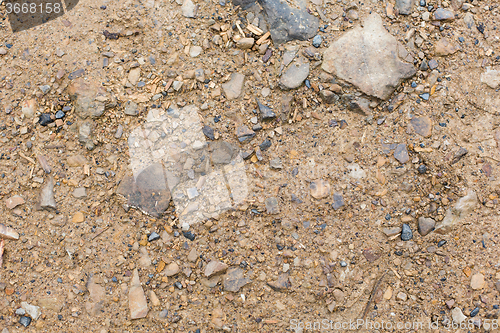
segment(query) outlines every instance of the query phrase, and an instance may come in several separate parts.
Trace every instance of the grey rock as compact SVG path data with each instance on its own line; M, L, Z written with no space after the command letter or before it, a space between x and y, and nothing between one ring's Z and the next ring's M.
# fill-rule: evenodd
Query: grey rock
M231 163L237 152L237 150L231 143L223 141L216 141L210 144L212 162L215 164L223 164L223 165Z
M321 45L322 41L322 37L320 35L316 35L313 39L312 44L314 47L319 48Z
M165 179L163 167L161 163L155 163L142 171L135 180L134 176L126 177L122 180L116 192L127 199L128 206L139 209L146 214L156 217L159 217L169 206L171 195Z
M33 320L37 320L40 316L41 314L41 310L39 306L35 306L30 304L26 302L21 302L21 306L26 312Z
M277 117L273 110L269 107L263 104L258 100L257 101L261 117L263 121L270 120L271 120Z
M412 8L414 4L414 0L396 0L395 7L396 10L398 10L399 14L404 15L410 15L412 12Z
M401 240L406 241L408 241L412 239L413 238L413 234L409 225L407 224L403 224L402 227L401 236Z
M395 149L394 153L394 157L401 163L403 164L409 161L409 155L408 153L406 144L398 144Z
M313 37L318 30L319 22L318 18L308 13L306 1L302 0L279 1L273 0L258 0L264 11L266 20L269 25L271 36L274 43L281 44L291 40L306 40ZM249 5L247 0L240 0L238 1L245 2Z
M493 89L497 89L500 85L500 70L489 68L487 68L485 72L482 73L480 78L481 82L487 85L491 88Z
M48 85L43 85L39 86L40 89L44 95L48 93L50 91L51 87Z
M93 97L81 96L76 99L75 104L75 113L83 119L85 119L89 117L94 118L101 117L105 110L105 106L103 102L95 101Z
M138 104L132 101L127 101L125 105L124 113L127 115L133 116L137 116L139 114L138 109Z
M468 29L471 29L476 26L475 23L474 17L472 13L469 12L465 14L463 19Z
M211 127L207 125L205 125L202 129L203 134L209 139L211 140L215 140L215 136L214 129Z
M423 236L425 236L434 230L436 224L435 220L431 218L419 217L418 222L418 229L419 233Z
M279 170L283 169L283 166L280 158L275 158L271 160L270 161L270 166L272 169Z
M114 136L115 136L116 139L120 139L122 137L123 133L123 127L120 123L120 125L118 125L117 129Z
M294 89L300 87L304 81L309 75L310 67L309 61L304 58L299 58L289 66L281 76L279 84L282 89Z
M336 210L337 210L344 206L344 202L342 194L338 192L336 192L333 194L333 198L334 202L332 204L333 209Z
M226 264L216 260L213 260L209 262L205 268L204 275L209 278L215 275L222 273L226 271L228 267Z
M253 138L255 136L255 132L244 125L240 126L238 126L236 130L236 134L240 142L244 142L249 140Z
M321 91L320 92L320 96L324 103L328 104L332 104L336 102L340 99L338 95L331 91L327 90L323 90Z
M415 66L402 61L401 55L406 51L402 45L398 43L395 37L388 33L383 25L381 17L373 12L365 21L363 27L359 26L347 32L332 44L324 53L322 67L326 72L334 74L338 77L353 84L366 94L387 100L403 80L412 77L416 72Z
M221 85L225 93L226 97L230 100L238 98L241 95L244 83L245 77L245 75L238 73L233 73L229 81Z
M454 227L457 224L464 218L476 207L478 203L478 199L477 194L473 191L469 191L466 196L463 197L458 200L454 207L447 210L444 219L436 226L435 231L436 233L443 234L449 233Z
M291 289L292 288L292 284L287 273L278 276L278 278L276 281L268 282L267 285L273 289L275 291L281 292L285 292Z
M47 183L42 189L40 194L40 198L39 205L41 209L56 209L56 203L54 197L54 191L53 193L54 185L53 178L49 176Z
M244 277L244 272L241 268L235 267L231 267L233 268L228 269L227 273L224 275L223 280L224 290L227 291L234 292L238 292L242 287L251 282L251 280L247 278Z
M450 10L442 8L438 8L434 13L434 19L437 20L453 20L455 17L454 13Z

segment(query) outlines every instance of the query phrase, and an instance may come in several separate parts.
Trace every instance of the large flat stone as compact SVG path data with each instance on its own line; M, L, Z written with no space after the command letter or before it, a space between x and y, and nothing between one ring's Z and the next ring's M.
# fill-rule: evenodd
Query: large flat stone
M411 77L416 73L414 66L403 61L400 55L404 49L392 35L387 32L382 23L381 17L373 12L365 21L363 27L359 26L347 32L332 44L324 53L324 59L322 67L326 72L334 74L341 79L350 82L366 94L377 97L383 100L387 100L402 81Z

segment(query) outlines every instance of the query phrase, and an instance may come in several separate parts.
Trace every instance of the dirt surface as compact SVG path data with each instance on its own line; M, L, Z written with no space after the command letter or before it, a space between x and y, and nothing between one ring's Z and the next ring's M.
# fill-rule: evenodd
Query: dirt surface
M7 239L6 228L0 230L5 245L0 273L0 332L12 332L291 332L360 329L397 332L396 325L404 325L400 331L498 331L500 296L499 204L500 136L498 110L500 106L498 62L499 13L496 1L433 1L420 8L417 0L409 15L401 15L391 1L308 3L309 12L320 17L320 44L314 47L312 39L276 45L269 36L262 47L244 48L239 29L256 42L265 32L253 34L246 28L253 16L229 3L200 1L194 18L184 17L181 4L165 1L81 1L72 11L43 25L13 34L5 17L5 4L0 5L0 210L3 224L18 232L19 240ZM237 202L232 184L231 209L222 209L219 196L206 195L199 216L191 218L175 191L137 190L134 204L119 187L139 172L129 139L137 128L152 133L147 121L159 110L167 118L179 111L179 142L189 144L197 134L213 161L228 148L232 166L245 166L239 184L247 196ZM362 23L372 13L378 13L387 31L407 50L405 62L415 65L415 75L401 82L386 101L360 93L357 87L322 70L323 52L339 38ZM287 80L306 75L293 90L285 88L291 81L280 81L287 52L296 48L308 72L293 72ZM55 206L40 197L53 180ZM450 20L434 20L437 8L454 11ZM154 213L134 208L154 196ZM182 118L192 104L200 120ZM185 172L187 160L182 155L173 163ZM244 74L242 92L238 91L236 73ZM157 144L173 151L176 140ZM164 200L166 211L156 214L159 200ZM275 114L265 119L265 105ZM360 326L337 326L359 320ZM248 140L238 140L241 133L248 133ZM216 142L231 143L229 148Z

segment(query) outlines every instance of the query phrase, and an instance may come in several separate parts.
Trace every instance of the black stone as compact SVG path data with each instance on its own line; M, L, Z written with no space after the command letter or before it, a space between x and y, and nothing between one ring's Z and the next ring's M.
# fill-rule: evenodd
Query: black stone
M447 242L446 240L442 240L438 242L437 246L440 247L444 246Z
M425 174L427 170L427 167L424 165L420 165L417 169L418 173L421 174Z
M46 126L54 121L55 120L51 119L51 115L48 113L42 113L39 119L39 124L43 126Z
M271 108L259 102L261 101L257 100L257 102L261 116L263 121L275 119L276 117L276 115Z
M267 139L263 141L259 146L259 148L263 151L264 151L271 147L272 143L269 139Z
M28 327L30 324L32 320L30 317L26 316L22 316L19 320L19 323L25 327Z
M208 139L212 140L215 140L214 131L210 126L206 125L202 128L203 135L204 134Z
M402 226L401 239L404 241L408 241L412 239L413 237L413 235L410 226L407 224L403 224Z
M183 236L191 241L195 241L194 240L196 236L190 231L183 231Z
M470 317L474 317L478 314L480 309L478 308L480 307L477 307L473 309L470 313Z

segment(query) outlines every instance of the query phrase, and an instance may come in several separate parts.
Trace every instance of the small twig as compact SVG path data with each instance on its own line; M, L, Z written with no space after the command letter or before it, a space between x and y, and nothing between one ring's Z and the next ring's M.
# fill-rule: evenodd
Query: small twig
M382 281L386 274L387 274L388 270L386 270L378 280L375 284L372 291L369 299L365 308L363 312L362 318L364 321L366 317L371 304L376 293Z
M91 236L90 240L93 240L99 236L110 228L110 226L108 226L106 227L97 233L92 237Z

